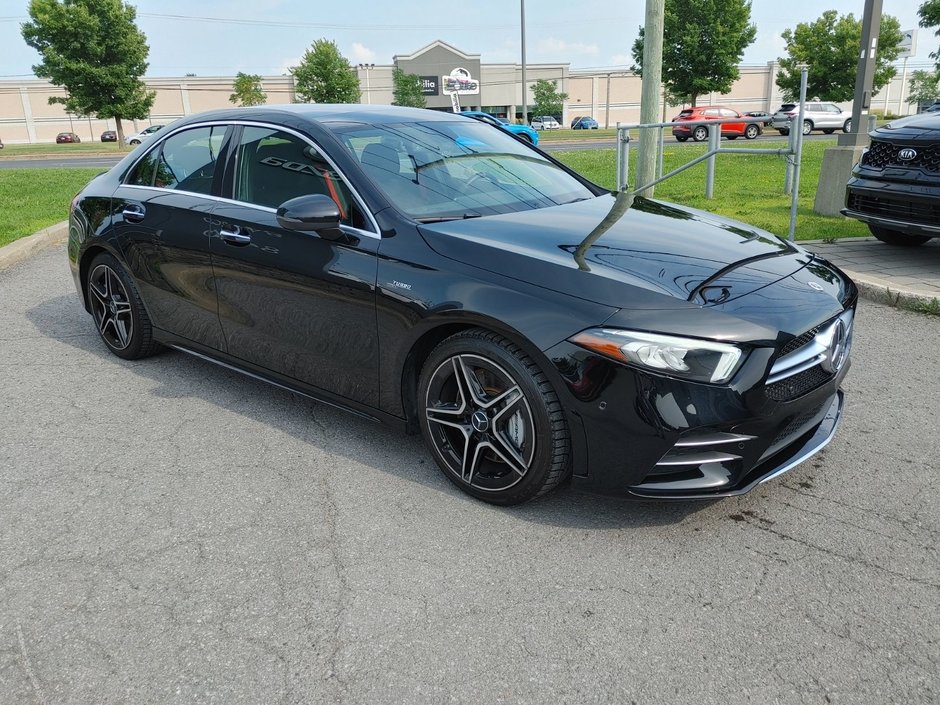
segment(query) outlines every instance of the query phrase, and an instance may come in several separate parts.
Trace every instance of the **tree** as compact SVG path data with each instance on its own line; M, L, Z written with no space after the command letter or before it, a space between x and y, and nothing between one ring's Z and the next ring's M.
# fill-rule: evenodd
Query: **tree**
M422 92L421 78L417 75L408 73L397 67L393 71L393 105L411 107L422 108L426 108L426 99Z
M266 95L262 89L261 76L246 74L242 72L238 72L233 83L233 92L229 98L230 102L243 106L263 105L266 101Z
M539 116L547 115L556 116L561 116L564 101L568 98L568 94L563 92L558 92L556 82L544 79L539 79L532 85L532 92L534 99L533 114Z
M940 37L940 0L927 0L917 9L920 16L919 25L924 28L930 29L936 27L935 35ZM940 69L940 51L930 52L930 56L936 60L938 69Z
M919 105L933 103L940 95L940 70L936 71L917 70L912 73L909 84L909 95L907 99L908 103Z
M738 65L745 49L756 38L756 26L750 22L751 14L751 0L665 0L662 79L667 93L695 107L698 96L709 92L728 93L739 76ZM642 26L632 48L632 53L635 63L631 69L641 75L644 46L644 30Z
M829 101L840 102L853 101L861 42L862 23L851 14L840 17L836 10L827 10L813 23L799 23L794 30L787 29L782 33L789 57L779 59L780 69L775 81L787 100L796 100L799 95L801 65L808 65L807 95ZM902 37L899 21L891 15L883 15L881 19L873 87L874 95L892 79L897 70L890 64L897 58Z
M317 39L305 53L298 66L290 69L295 81L295 89L300 102L331 103L355 103L359 101L361 93L358 78L346 58L341 55L335 43L325 39Z
M48 102L64 104L66 111L84 116L94 115L100 119L115 119L119 142L123 144L122 119L142 119L148 116L155 97L155 91L148 91L140 78L148 67L147 58L149 51L145 35L135 26L136 8L117 0L30 0L28 10L31 21L22 24L22 35L27 44L38 51L43 60L32 68L35 74L65 89L67 95L50 97Z

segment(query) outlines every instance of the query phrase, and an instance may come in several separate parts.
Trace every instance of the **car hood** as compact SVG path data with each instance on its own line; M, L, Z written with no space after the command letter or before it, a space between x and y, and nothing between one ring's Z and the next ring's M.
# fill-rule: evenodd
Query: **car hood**
M914 115L892 121L869 134L878 138L886 138L892 140L937 140L940 135L940 112L933 112Z
M811 254L762 230L693 209L623 194L617 197L606 195L566 205L509 214L420 225L420 230L431 248L445 257L518 280L609 306L639 308L671 308L679 306L724 304L768 286L806 267L814 259Z

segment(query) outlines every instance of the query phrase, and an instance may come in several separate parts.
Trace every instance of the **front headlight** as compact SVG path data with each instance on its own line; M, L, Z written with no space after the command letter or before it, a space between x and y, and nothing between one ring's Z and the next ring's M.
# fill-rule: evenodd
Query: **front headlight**
M728 381L737 370L745 352L738 346L727 343L617 329L596 328L583 331L570 339L573 343L619 361L691 380L718 384Z

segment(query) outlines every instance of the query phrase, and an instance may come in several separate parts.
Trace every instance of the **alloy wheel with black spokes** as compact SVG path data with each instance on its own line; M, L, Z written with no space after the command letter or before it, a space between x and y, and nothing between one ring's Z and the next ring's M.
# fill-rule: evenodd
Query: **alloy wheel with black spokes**
M87 301L100 336L112 353L126 359L135 359L153 354L159 347L153 340L150 322L133 282L115 258L111 254L101 253L89 265L86 283Z
M516 346L498 335L479 329L452 336L434 351L422 370L419 395L422 432L438 464L450 480L469 493L484 500L503 505L521 503L548 491L561 482L567 474L569 439L563 413L553 389L535 363Z

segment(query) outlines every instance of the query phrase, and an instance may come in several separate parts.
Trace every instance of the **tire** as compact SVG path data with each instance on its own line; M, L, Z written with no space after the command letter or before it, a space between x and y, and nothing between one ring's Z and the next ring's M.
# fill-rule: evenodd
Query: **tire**
M869 231L879 240L890 245L902 247L913 247L922 245L933 238L927 236L911 235L869 224Z
M531 138L528 134L524 133L518 133L518 137L529 144L533 143Z
M535 362L515 344L495 333L479 329L470 329L446 339L433 350L421 370L417 393L419 422L425 443L444 475L464 492L489 503L505 506L519 504L543 495L558 486L570 473L570 435L560 402L548 379Z
M822 130L824 134L829 135L833 134L836 130L833 128L828 128Z
M676 136L675 139L679 142L684 142L688 141L689 138L687 137L682 137Z
M802 128L802 132L803 136L811 134L813 127L813 123L808 120L804 120Z
M737 139L738 135L728 135L727 138L729 140L733 140Z
M85 291L94 322L103 341L110 351L118 357L130 360L143 358L155 354L160 346L153 340L152 327L135 285L120 263L111 254L101 253L94 258L88 268L85 283Z
M702 125L699 125L694 128L692 132L692 139L697 142L705 141L708 137L708 128Z
M789 134L789 129L778 129L778 132L783 136L788 136Z
M760 133L760 129L757 124L751 123L746 126L744 134L745 138L749 140L755 139Z
M141 140L134 139L130 140L129 144L133 146L138 145L142 142L139 141Z
M851 132L852 126L852 122L851 118L850 118L845 121L845 122L842 128L843 133L847 133Z

